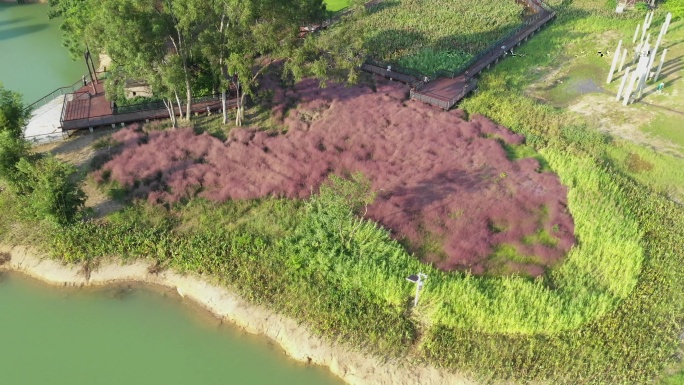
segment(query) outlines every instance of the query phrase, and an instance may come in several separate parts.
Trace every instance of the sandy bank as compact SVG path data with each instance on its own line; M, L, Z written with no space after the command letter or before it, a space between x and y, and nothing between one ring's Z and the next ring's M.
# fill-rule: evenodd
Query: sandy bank
M474 383L461 376L449 373L443 373L433 368L367 356L338 344L333 344L323 339L311 335L307 328L299 324L294 320L259 306L251 304L226 288L216 286L197 276L183 275L168 270L157 274L148 273L150 262L142 261L123 265L113 262L103 263L86 278L82 266L65 264L39 256L29 248L0 246L0 252L9 253L11 259L0 266L0 270L10 270L19 272L51 284L61 286L97 286L128 281L151 283L174 288L183 296L193 300L210 310L217 318L234 323L251 333L266 335L275 341L294 359L305 362L329 367L332 372L350 384L396 385L469 384Z

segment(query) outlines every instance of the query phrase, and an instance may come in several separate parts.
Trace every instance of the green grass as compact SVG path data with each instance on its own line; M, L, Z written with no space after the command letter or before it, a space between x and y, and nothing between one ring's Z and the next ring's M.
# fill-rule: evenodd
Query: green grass
M372 58L395 63L431 76L437 70L455 71L471 58L510 32L521 24L522 7L511 0L491 0L486 2L475 0L452 1L448 0L388 0L370 10L368 15L359 21L365 43Z
M677 199L680 202L684 202L684 158L676 156L660 153L648 148L643 147L623 140L616 140L613 145L607 149L607 155L609 159L621 168L625 173L631 177L656 191Z
M684 130L682 122L684 121L684 116L678 115L663 114L659 116L652 122L643 127L642 130L657 137L667 140L681 147L684 153Z
M326 8L327 10L335 12L345 8L350 5L351 1L349 0L325 0Z
M684 385L684 370L680 371L675 374L667 377L663 379L660 383L663 385Z

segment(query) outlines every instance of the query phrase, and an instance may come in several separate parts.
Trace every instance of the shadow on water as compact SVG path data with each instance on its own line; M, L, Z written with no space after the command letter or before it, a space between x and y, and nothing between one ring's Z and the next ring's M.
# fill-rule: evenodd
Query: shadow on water
M22 23L23 22L28 21L31 19L27 17L19 17L21 18L16 18L11 20L1 21L0 22L0 27L4 27L9 25L12 24ZM0 8L1 11L4 8Z
M16 27L0 30L0 41L13 39L16 38L33 33L38 32L48 27L48 24L36 24L28 26Z

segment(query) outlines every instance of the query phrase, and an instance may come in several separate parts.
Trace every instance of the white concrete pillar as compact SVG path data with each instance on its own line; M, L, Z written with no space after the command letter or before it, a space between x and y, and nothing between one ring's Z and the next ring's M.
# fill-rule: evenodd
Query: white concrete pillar
M667 51L667 49L664 49L662 54L660 63L657 70L654 78L654 82L657 82L663 65L664 63Z
M617 48L614 52L613 54L613 58L611 66L607 79L607 84L610 84L612 80L615 70L617 66L621 50L622 42L620 39Z
M627 89L624 95L623 106L627 106L629 103L631 94L633 90L634 83L636 82L637 78L637 71L633 71L632 78L629 80Z
M636 41L639 36L639 35L641 24L639 23L636 28L633 39L633 44L636 44Z
M617 91L616 101L619 101L624 89L624 87L628 78L629 74L629 68L626 68L624 75L619 88L618 93Z
M628 52L627 48L625 48L624 47L623 52L620 62L618 72L622 72L622 70L624 67L624 66Z

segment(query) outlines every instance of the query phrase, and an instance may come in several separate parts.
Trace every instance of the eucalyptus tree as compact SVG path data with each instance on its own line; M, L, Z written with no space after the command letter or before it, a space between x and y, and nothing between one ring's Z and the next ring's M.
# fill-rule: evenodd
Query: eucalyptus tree
M200 37L205 55L220 71L222 90L232 86L236 93L237 104L236 125L241 125L244 117L245 96L253 95L258 83L259 76L278 59L290 57L301 43L298 35L300 27L315 23L321 22L325 14L325 6L321 0L213 0L213 27L205 31ZM224 123L227 121L224 90Z
M92 0L93 16L88 25L87 35L92 36L93 46L100 51L108 54L119 70L123 71L127 76L147 81L157 95L163 98L167 107L173 113L172 101L175 97L180 115L183 119L183 111L178 93L185 93L186 105L185 117L189 118L192 104L192 86L197 74L193 67L199 50L197 46L199 35L211 23L210 2L204 0Z

